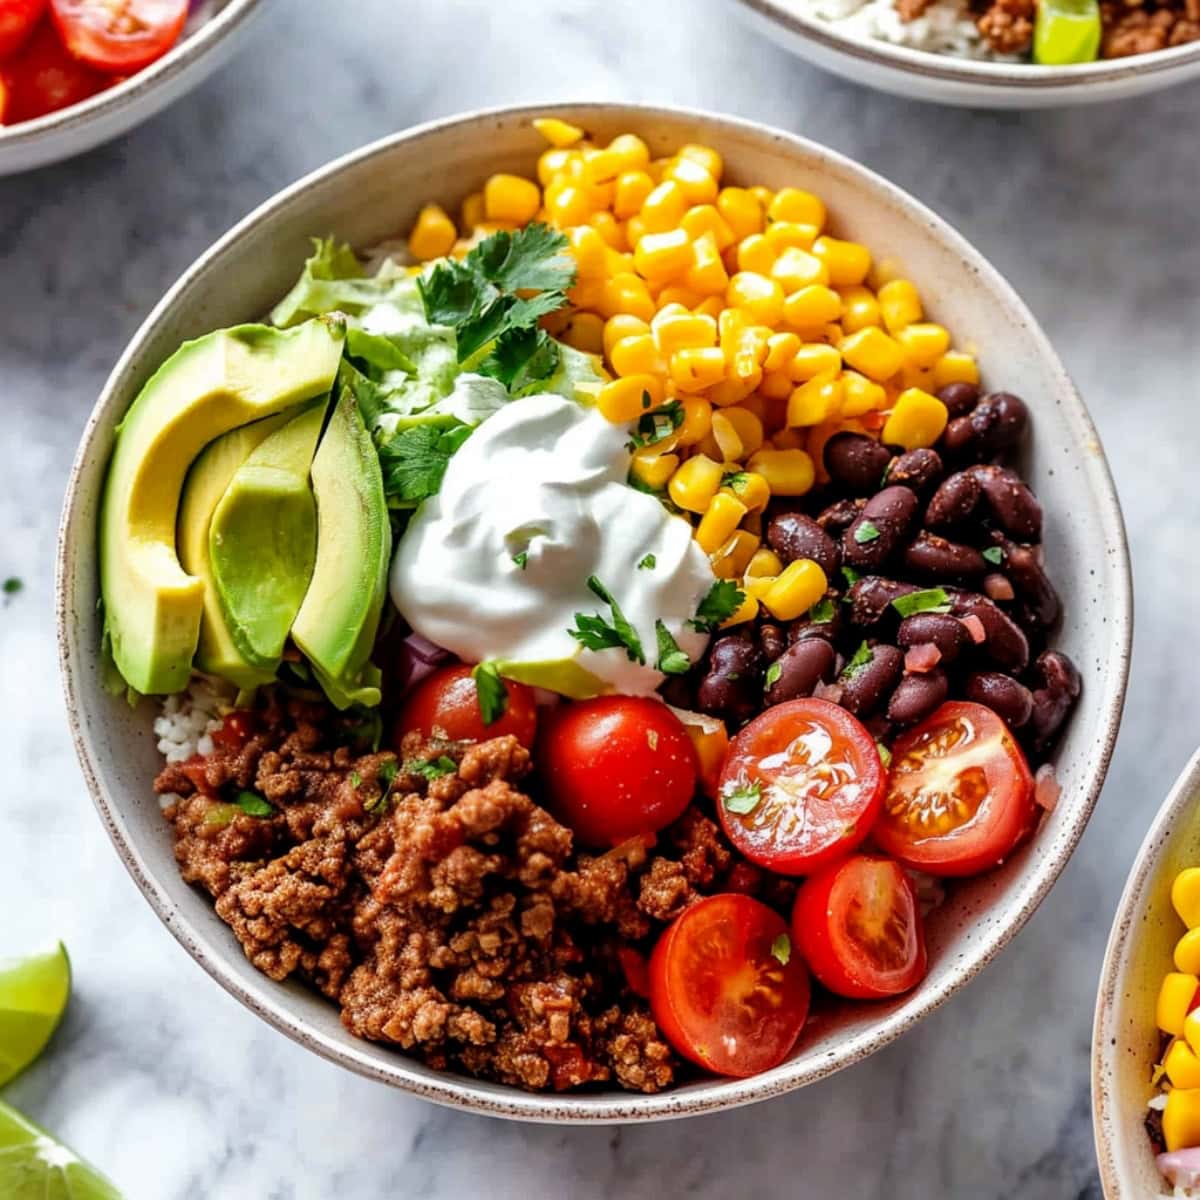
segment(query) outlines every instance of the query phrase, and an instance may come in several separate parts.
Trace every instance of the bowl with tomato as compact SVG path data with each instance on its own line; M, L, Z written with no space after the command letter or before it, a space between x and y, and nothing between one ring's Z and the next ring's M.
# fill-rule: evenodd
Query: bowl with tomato
M102 0L0 0L0 175L32 169L81 153L134 127L195 86L229 56L265 0L123 0L115 5Z
M67 704L85 776L116 847L152 906L212 977L280 1030L345 1067L434 1100L496 1115L547 1121L657 1120L749 1103L813 1083L888 1044L949 998L999 954L1052 887L1088 821L1116 738L1128 666L1131 585L1119 508L1090 417L1032 316L990 264L919 202L858 165L799 137L731 117L654 107L587 104L476 113L409 130L341 159L278 195L221 240L168 293L118 363L84 435L65 511L57 597ZM292 707L227 688L221 701L192 692L131 706L104 688L128 661L103 663L97 527L117 425L154 370L188 340L230 336L274 307L277 324L254 329L252 343L349 337L343 375L375 354L403 377L432 334L401 351L387 340L427 321L478 339L477 319L553 310L572 301L488 364L514 390L467 435L442 422L409 442L444 454L433 481L395 456L380 487L427 489L399 515L386 593L395 611L372 630L376 671L331 688L296 625L278 668ZM831 380L800 378L786 398L723 397L699 435L684 425L720 349L681 342L685 403L656 408L652 335L605 309L666 286L681 257L716 249L690 279L701 287L725 270L716 239L732 221L746 243L723 252L781 259L780 272L826 278L792 307L839 302L842 350L872 371L871 347L947 345L915 312L912 295L977 353L982 378L1028 397L948 389L919 363L892 392L849 376L832 389L872 401L840 422L804 422ZM179 874L226 889L230 871L207 872L198 839L214 838L252 877L266 840L280 849L312 820L283 821L295 787L315 787L374 849L349 856L361 877L346 900L370 896L421 926L440 994L478 1002L468 1017L424 995L381 1018L374 957L334 983L320 973L316 946L281 933L291 958L260 953L239 883L216 901ZM567 173L603 148L644 163L623 186L664 225L660 200L692 194L676 229L642 229L637 250L608 255L573 221L584 190ZM684 478L708 471L714 493L699 505L680 482L669 506L625 481L646 440L681 435ZM675 337L703 337L734 302L778 323L766 278L742 278L690 312L673 291ZM462 922L527 913L488 945L525 945L520 966L494 965L489 985L460 968ZM551 611L553 630L590 651L566 672L552 651L515 655L482 634L517 644ZM585 376L583 410L513 382L566 361ZM826 362L835 330L762 334L763 353ZM945 453L958 506L954 536L916 511L934 507L930 465ZM381 287L390 324L310 317L304 305L368 303ZM565 430L554 456L510 457L527 421ZM932 585L921 572L973 538L980 567ZM399 230L420 276L359 260ZM351 688L373 696L376 716L304 708ZM509 518L522 538L485 555L470 539ZM422 1043L452 1012L473 1049ZM390 812L392 860L379 871L374 823ZM519 520L528 495L557 497L543 521ZM568 352L581 329L597 338L588 369ZM493 894L481 873L507 881L502 910L477 911ZM158 775L178 841L174 848L149 783ZM618 189L601 180L590 196L611 217ZM864 244L894 273L865 281ZM1012 452L973 456L979 428ZM1064 604L1036 588L1043 554ZM471 272L489 273L482 305L470 300ZM456 279L433 323L435 280ZM646 351L645 370L622 373L623 355ZM296 845L271 868L286 875L304 851ZM730 513L737 532L703 548ZM360 442L375 451L409 421ZM429 163L438 163L442 194L429 197ZM554 954L528 946L558 928ZM541 295L567 269L562 298ZM636 407L608 409L634 386ZM332 230L345 247L309 244ZM587 1008L590 987L612 1006ZM1035 438L1008 438L1032 419ZM945 369L976 369L957 353ZM299 774L279 764L304 752Z

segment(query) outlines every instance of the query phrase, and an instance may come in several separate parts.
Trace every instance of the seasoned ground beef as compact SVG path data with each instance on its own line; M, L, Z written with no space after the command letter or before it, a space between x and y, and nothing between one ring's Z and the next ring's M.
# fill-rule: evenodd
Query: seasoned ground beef
M563 1090L602 1082L651 1093L671 1085L684 1068L657 1029L645 999L632 991L621 956L645 956L661 928L701 894L723 889L762 893L767 880L733 853L714 822L694 806L652 846L636 838L602 855L575 854L571 833L522 789L530 771L529 753L511 736L473 745L406 739L400 753L357 754L337 742L346 724L321 705L267 699L243 745L218 744L211 755L164 768L155 789L180 797L168 810L183 878L206 889L255 966L277 981L296 974L339 1004L345 1027L358 1036L395 1045L431 1064L531 1089ZM245 789L267 799L274 813L252 817L236 801ZM790 889L765 899L787 905Z

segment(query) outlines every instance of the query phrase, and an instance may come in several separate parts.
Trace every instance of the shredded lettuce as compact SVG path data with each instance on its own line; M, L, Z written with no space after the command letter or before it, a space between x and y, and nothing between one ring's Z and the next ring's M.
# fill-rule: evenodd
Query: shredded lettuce
M356 315L377 304L387 302L398 288L409 280L406 273L397 268L385 269L368 279L362 265L350 247L331 238L314 239L314 252L306 262L300 278L285 298L271 312L271 323L285 329L312 317L335 311Z

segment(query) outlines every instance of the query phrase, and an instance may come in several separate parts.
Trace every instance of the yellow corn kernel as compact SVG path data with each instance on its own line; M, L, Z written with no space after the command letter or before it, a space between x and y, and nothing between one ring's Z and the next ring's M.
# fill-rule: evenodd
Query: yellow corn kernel
M1177 971L1200 975L1200 928L1188 930L1177 942L1174 953L1174 961Z
M751 595L747 593L742 602L732 615L720 624L720 629L728 628L752 620L757 616L759 605L758 601Z
M923 309L919 294L914 284L906 279L895 279L884 284L878 291L878 301L883 321L888 331L894 335L908 326L921 321L923 317Z
M738 529L714 552L709 554L710 564L717 578L741 580L750 561L762 541L759 536L745 529Z
M648 374L627 376L608 382L601 387L597 396L597 408L606 419L614 423L623 423L637 419L646 408L661 405L664 398L663 382L660 377ZM650 401L649 406L643 402L648 394Z
M495 174L488 179L484 187L485 220L490 221L511 221L521 225L531 221L541 206L541 192L537 184L530 180L512 174Z
M747 512L747 508L734 496L726 492L718 491L711 499L704 514L695 531L695 539L706 554L712 555L729 540Z
M758 603L774 583L776 575L755 575L751 573L749 563L742 582L742 588L748 596L753 597Z
M422 261L442 257L449 254L457 238L457 229L448 214L438 205L430 204L421 209L409 238L408 249L413 258Z
M826 217L826 209L824 203L814 194L800 189L785 187L777 192L767 208L768 215L772 221L801 223L816 226L819 230L824 224Z
M746 464L749 470L763 476L773 495L790 496L805 495L811 488L814 481L814 469L812 459L805 451L797 449L764 448L752 455Z
M840 346L846 335L844 329L840 323L828 323L812 335L814 341L819 341L832 346Z
M654 182L644 170L635 169L623 172L616 179L613 203L613 214L622 221L638 214L655 186Z
M711 403L706 398L695 396L685 396L680 403L683 409L684 419L676 431L677 444L682 447L694 446L710 436L713 411Z
M723 251L735 242L735 235L714 205L710 204L694 205L685 214L681 222L682 228L686 230L689 236L694 240L706 234L711 234L719 251Z
M615 374L621 377L645 374L665 376L667 372L667 362L659 352L653 336L647 332L623 338L615 343L607 356Z
M608 274L608 260L609 248L603 238L597 230L587 225L575 227L567 231L566 235L570 252L575 261L578 279L599 279Z
M786 331L773 334L767 339L767 353L763 363L764 370L769 372L782 371L800 349L802 343L800 338L796 334Z
M948 420L948 413L945 405L937 398L918 388L909 388L900 394L881 432L881 441L891 445L900 445L906 450L932 446L944 430Z
M582 175L582 182L591 189L615 183L625 166L622 156L610 149L599 150L595 149L585 153Z
M743 404L723 408L720 415L732 426L743 448L743 455L750 455L757 451L763 443L764 437L763 422L759 415ZM732 457L741 457L739 454Z
M840 410L840 415L847 418L859 417L866 413L886 407L888 400L888 393L883 386L854 371L845 371L841 377L844 390Z
M547 187L545 197L546 212L550 223L561 229L586 223L593 211L583 188L573 183L560 184L554 183Z
M694 309L703 301L701 295L687 287L680 284L671 284L662 288L656 298L659 314L667 307L680 307L689 311ZM715 328L715 316L713 318Z
M971 355L965 353L952 351L945 354L933 365L933 382L935 387L939 389L952 383L963 382L978 384L980 377L977 363Z
M774 327L783 316L784 291L779 282L770 277L748 271L741 271L733 276L726 291L726 303L743 311L753 323Z
M794 620L812 608L825 594L827 587L826 577L821 567L813 560L801 558L787 565L761 599L763 605L779 620Z
M751 578L772 580L782 572L783 568L782 562L776 553L767 547L762 547L755 552L747 566L745 574Z
M670 376L679 391L690 394L703 391L725 378L725 357L720 348L715 346L707 348L693 348L676 351L670 358Z
M715 295L723 296L728 286L729 276L714 237L711 233L704 233L692 243L692 261L683 278L684 285L705 297Z
M546 140L552 146L558 148L570 147L582 140L584 136L584 130L572 124L557 118L537 118L532 121L533 126Z
M840 414L845 392L845 384L841 378L830 379L821 375L797 387L789 397L787 411L787 426L792 427L807 427L823 424Z
M1184 1026L1184 1036L1193 1051L1200 1057L1200 1008L1189 1013L1185 1019Z
M776 260L777 254L764 235L756 234L747 237L737 244L736 261L738 269L743 272L747 271L769 276Z
M723 408L743 403L755 389L760 381L754 379L744 380L725 378L709 389L708 398L714 407Z
M791 428L785 426L772 435L770 443L774 448L783 450L800 449L807 449L807 429Z
M622 171L643 169L650 162L650 152L645 142L636 134L627 133L615 136L606 148L608 154L617 156Z
M463 202L460 217L461 226L464 231L471 231L484 220L484 199L482 191L467 195Z
M1158 996L1156 1008L1156 1024L1163 1032L1176 1036L1184 1036L1184 1023L1200 982L1196 976L1189 973L1172 972L1165 975Z
M677 228L690 203L686 193L681 185L673 179L664 179L663 183L658 184L646 199L638 215L644 223L647 232L663 232Z
M621 313L613 316L604 323L604 331L603 348L606 355L611 353L612 349L618 341L624 338L650 332L650 325L640 318L627 314Z
M1173 1088L1182 1089L1193 1089L1200 1088L1200 1060L1185 1040L1176 1040L1171 1043L1163 1059L1163 1069Z
M548 188L553 182L563 183L579 178L582 172L582 158L577 150L565 148L552 148L545 151L539 156L537 166L537 177L543 188Z
M725 410L713 413L711 435L719 451L723 462L736 462L747 452L736 429Z
M912 388L918 388L925 391L935 391L932 368L919 366L910 359L906 359L904 365L895 377L888 384L900 392Z
M775 222L767 225L763 235L778 254L789 248L796 248L810 252L819 232L815 226L791 222Z
M773 401L786 401L790 396L795 386L788 374L786 369L775 371L768 371L764 370L763 377L758 386L757 395Z
M640 274L647 279L664 281L676 278L684 274L693 263L693 255L690 236L681 228L659 233L648 233L638 243L634 252L635 264Z
M944 327L935 323L911 323L895 335L895 339L903 348L910 361L921 368L932 368L935 364L948 350L950 342L950 335Z
M852 367L873 380L882 381L892 377L904 364L904 352L896 341L876 326L868 326L844 337L839 346L844 361Z
M838 293L823 284L810 284L792 292L786 298L784 306L784 318L789 325L806 332L818 329L830 322L836 321L842 312L842 300Z
M589 224L601 237L609 248L618 252L627 252L629 248L623 225L608 210L601 210L593 213L589 219Z
M702 454L695 454L680 465L668 483L668 493L672 501L680 508L693 513L705 513L711 501L721 486L724 470L721 464Z
M661 453L659 446L640 449L633 454L631 462L631 474L645 486L658 491L666 486L680 464L679 455L672 453Z
M752 324L734 332L730 338L723 339L722 348L727 360L727 375L729 379L757 386L762 374L762 368L766 358L771 330L768 325Z
M631 246L636 244L645 233L648 232L645 223L639 215L634 215L624 222L624 227L627 241Z
M719 192L716 203L717 209L737 239L741 240L763 231L764 223L764 211L757 198L745 189L738 187L726 187Z
M843 305L841 321L845 333L850 334L872 326L879 326L881 321L880 307L875 295L867 288L860 285L853 285L839 289Z
M828 378L835 376L842 369L842 357L840 351L834 346L817 342L803 345L787 367L789 377L797 383L803 383L823 375Z
M1189 929L1200 927L1200 867L1189 867L1180 872L1173 882L1171 890L1171 902L1179 917Z
M681 305L674 305L669 308L662 308L651 323L655 342L660 352L668 357L678 350L711 347L717 344L717 323L712 317L694 314Z
M558 335L563 342L575 349L591 354L602 354L605 348L604 341L605 323L602 318L591 312L578 311L571 314L562 332Z
M718 190L717 182L705 167L693 159L679 156L664 170L663 179L678 184L686 198L689 205L712 203L717 198Z
M724 311L723 287L720 294L707 296L701 303L695 306L694 311L696 315L710 316L714 321L718 319L721 312Z
M723 489L729 491L751 512L762 512L770 498L770 490L765 478L756 472L742 470L727 477Z
M603 281L598 307L598 311L607 318L620 313L632 314L647 322L655 315L656 307L644 281L634 274L620 274Z
M871 264L871 255L868 248L858 243L822 236L814 242L813 253L827 266L830 282L835 286L847 286L862 283L869 272Z
M769 208L774 198L775 193L769 188L763 185L754 185L748 189L751 193L759 202L765 213Z
M684 145L678 152L678 157L694 162L703 168L713 180L719 181L723 173L724 166L722 157L716 150L706 145L690 143Z
M777 281L786 293L790 294L812 285L824 285L828 283L828 273L824 264L808 251L792 245L784 249L778 256L772 266L770 272L771 278Z
M1162 1117L1162 1126L1164 1138L1168 1152L1200 1145L1200 1089L1190 1088L1176 1088L1169 1091Z

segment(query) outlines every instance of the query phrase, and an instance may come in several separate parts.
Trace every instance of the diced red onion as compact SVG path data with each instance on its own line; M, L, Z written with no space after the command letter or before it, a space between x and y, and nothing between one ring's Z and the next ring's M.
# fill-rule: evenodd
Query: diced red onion
M1005 575L998 573L990 573L983 579L983 591L991 600L1000 602L1011 601L1016 596L1011 583Z
M401 641L399 652L396 657L395 678L397 685L402 689L415 686L440 667L455 662L457 658L451 653L413 631Z
M835 704L839 704L842 698L844 690L842 684L821 682L817 684L812 694L816 698L823 699Z
M1036 802L1048 812L1052 812L1056 806L1062 789L1056 778L1053 765L1047 762L1040 767L1035 774L1035 782L1034 797Z
M967 630L972 640L976 644L982 644L986 639L986 631L980 618L976 614L971 614L967 616L960 618L961 622Z
M1188 1188L1200 1186L1200 1147L1193 1147L1159 1154L1156 1159L1159 1170L1167 1181L1175 1187Z
M919 674L928 672L935 668L942 657L941 652L934 643L923 643L912 646L908 649L905 655L904 665L907 672Z

